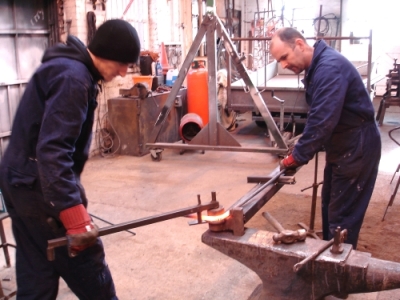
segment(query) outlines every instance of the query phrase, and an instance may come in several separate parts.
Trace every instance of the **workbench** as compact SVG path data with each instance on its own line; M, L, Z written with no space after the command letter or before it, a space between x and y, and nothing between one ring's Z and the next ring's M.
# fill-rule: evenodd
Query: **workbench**
M305 122L309 108L305 99L305 91L302 83L298 83L298 75L279 75L268 81L268 86L259 86L258 89L271 114L277 122L278 121L281 109L282 103L271 96L274 96L284 101L285 122L291 121L288 119L293 112L300 123L305 123ZM229 101L230 103L229 107L233 110L239 113L243 113L249 111L253 111L253 120L259 121L263 121L262 117L259 114L250 96L242 86L231 86Z
M306 122L309 107L305 98L305 90L302 81L304 74L296 75L290 71L282 69L275 59L265 67L249 75L257 87L273 118L276 122L280 122L280 114L283 105L285 123L291 122L302 123ZM252 111L253 119L257 122L263 122L263 118L259 113L242 79L228 85L228 107L234 111L241 113ZM372 89L370 92L372 102L374 95L374 86L383 78L376 74L376 66L372 62L371 73L369 77L366 62L352 62L359 72L366 86L368 85L368 77L370 78L370 82ZM283 102L276 100L281 99Z

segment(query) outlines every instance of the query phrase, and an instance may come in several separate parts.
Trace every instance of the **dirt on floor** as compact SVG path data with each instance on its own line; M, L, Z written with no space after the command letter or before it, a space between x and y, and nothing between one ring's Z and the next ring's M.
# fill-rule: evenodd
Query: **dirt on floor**
M388 122L380 127L382 141L382 155L377 179L373 194L361 229L357 250L371 253L373 257L381 259L400 262L400 241L399 237L400 220L398 216L400 212L400 197L395 188L400 182L400 173L398 169L400 165L400 148L393 139L400 141L400 130L395 131L388 134L390 130L400 125L397 121ZM292 186L285 186L263 207L287 229L300 229L298 223L302 222L309 226L311 221L312 186L314 181L315 159L296 174L296 184ZM276 231L259 213L246 224L250 227L264 228L271 231ZM322 230L321 223L321 184L317 190L316 212L314 220L315 224L314 228L317 232ZM318 162L317 183L322 181L324 162L324 153L320 151Z
M400 261L400 239L392 237L398 236L398 229L400 225L400 219L397 217L400 212L400 205L394 205L389 207L384 222L382 219L389 201L389 197L387 202L381 202L377 203L371 201L364 220L363 226L361 230L357 250L370 253L376 258L393 261ZM310 226L312 196L308 195L298 195L278 193L267 204L262 211L267 211L276 219L281 223L284 228L293 230L301 228L299 225L300 222ZM257 214L246 224L248 227L259 228L263 228L270 231L276 231L261 214ZM317 197L317 202L314 228L319 236L322 229L320 209L321 197ZM400 201L400 197L394 201Z
M225 207L229 207L255 185L246 182L247 176L266 176L278 166L278 159L267 153L208 151L204 154L198 151L188 151L182 156L178 150L166 149L161 162L152 162L149 156L137 157L118 156L111 158L92 158L85 167L83 182L90 201L89 210L91 214L117 224L192 206L197 203L196 195L200 195L204 204L210 200L210 191L217 191L217 200ZM235 260L202 243L201 237L209 225L188 226L188 218L175 218L170 220L132 229L137 235L122 232L102 237L105 247L107 260L112 272L119 298L123 300L183 299L204 300L247 299L260 283L260 279L254 272ZM370 253L372 257L400 263L400 246L399 231L400 195L394 198L393 205L389 207L384 222L382 218L400 175L396 170L400 160L400 147L388 138L388 131L399 125L400 108L393 114L389 114L380 128L383 148L377 181L361 231L357 250ZM262 212L267 211L287 229L298 229L300 222L309 226L315 165L314 158L296 174L296 184L286 185L273 197L246 223L246 227L275 232L274 228L262 216ZM242 123L234 133L238 140L252 146L265 146L266 133L252 123L245 127ZM351 295L348 299L379 300L398 300L400 290L393 290L392 295L387 292ZM75 296L62 281L57 300L77 300ZM321 186L318 187L314 230L318 232L321 228L320 198ZM325 157L323 152L318 154L317 182L321 182ZM9 275L0 273L0 278L4 288ZM7 235L11 235L9 218L5 221ZM96 220L100 228L108 225ZM391 184L392 174L396 175Z
M400 134L398 117L400 112L400 107L392 107L385 115L385 122L379 127L382 141L382 153L377 180L371 200L360 233L357 250L371 253L372 257L387 260L400 262L400 241L399 237L400 219L400 196L397 192L396 185L400 184ZM302 222L309 226L311 217L312 187L314 182L315 166L315 158L296 175L296 184L292 186L285 186L263 207L287 229L300 229L298 223ZM250 227L264 228L271 231L277 231L259 214L251 219L246 225ZM321 186L320 184L317 194L316 214L314 220L315 224L314 228L317 232L321 230L321 201L320 197ZM325 157L323 152L319 152L317 170L317 183L322 182L322 177ZM377 106L380 101L376 100L373 105ZM389 205L391 198L393 202Z

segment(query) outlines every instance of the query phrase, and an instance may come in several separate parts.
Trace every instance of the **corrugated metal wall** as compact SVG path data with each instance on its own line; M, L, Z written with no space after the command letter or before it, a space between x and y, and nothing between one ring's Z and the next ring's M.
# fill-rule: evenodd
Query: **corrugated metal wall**
M66 0L62 1L50 0L27 1L17 0L0 0L0 70L2 70L0 74L0 159L7 145L11 132L12 121L20 99L23 93L27 82L35 70L40 64L40 60L45 49L51 44L58 41L53 36L59 36L60 41L65 41L68 31L86 43L87 27L86 15L90 10L95 12L97 26L109 19L122 18L131 23L137 30L141 38L142 50L160 51L161 42L166 43L168 52L179 54L178 64L181 62L192 42L192 1L178 0L106 0L104 10L101 1L97 1L95 8L92 1L78 0ZM129 75L125 78L118 78L113 82L104 84L103 92L99 97L98 119L94 131L95 135L92 146L92 152L96 154L98 135L101 130L101 124L100 120L106 113L106 103L109 98L118 96L118 92L121 87L128 88L132 82ZM49 3L54 6L59 5L58 13L63 24L58 24L58 20L49 20ZM49 28L56 32L60 29L60 35L55 35Z
M27 82L39 64L44 50L48 47L50 34L49 27L49 19L51 14L46 0L28 1L14 0L10 1L0 0L0 105L0 160L11 136L11 128L14 116L21 96L24 91Z

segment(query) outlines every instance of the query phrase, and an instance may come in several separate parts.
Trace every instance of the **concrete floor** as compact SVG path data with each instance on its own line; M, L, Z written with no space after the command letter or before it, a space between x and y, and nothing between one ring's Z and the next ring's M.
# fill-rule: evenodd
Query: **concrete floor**
M208 151L203 154L199 151L188 151L181 155L178 150L164 149L161 162L153 162L148 154L142 157L116 156L111 158L95 157L90 159L83 173L83 182L90 202L88 210L92 214L115 224L181 209L197 204L197 195L200 195L203 202L210 202L212 190L217 193L217 199L221 205L228 207L249 191L254 185L247 183L247 177L254 175L266 176L278 166L278 159L269 153ZM107 260L113 275L118 295L121 300L183 299L202 300L247 299L261 282L256 274L243 265L202 243L201 236L208 228L207 224L188 226L188 218L180 217L174 219L133 229L134 235L125 231L102 237L105 247ZM388 202L388 194L380 187L387 186L396 167L392 161L398 162L398 148L387 136L387 132L400 124L400 110L396 107L388 109L381 131L384 143L382 160L377 185L378 189L372 201L381 201ZM240 115L241 121L237 129L232 135L244 146L268 146L268 140L264 130L256 126L251 120L250 114ZM314 175L314 164L311 162L302 168L296 179L297 183L293 186L285 186L285 193L296 195L300 189L310 185ZM350 295L348 299L374 300L379 299L400 299L400 289L376 293ZM3 268L0 273L1 283L5 289L12 289L15 279L12 268ZM57 300L77 300L62 280ZM13 241L10 228L10 222L7 218L4 223L9 243ZM102 228L109 225L95 218L96 223ZM302 193L310 196L313 189L308 189ZM0 266L4 266L4 258L0 254ZM321 162L318 174L322 174L323 164ZM14 252L11 248L12 264Z

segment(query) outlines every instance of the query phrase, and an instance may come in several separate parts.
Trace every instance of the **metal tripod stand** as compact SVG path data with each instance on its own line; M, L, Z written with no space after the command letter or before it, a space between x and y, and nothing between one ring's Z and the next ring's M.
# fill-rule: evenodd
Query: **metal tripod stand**
M253 152L265 152L279 154L287 154L288 148L260 93L257 88L253 83L243 63L244 57L238 54L230 38L221 21L215 13L210 10L204 18L199 30L185 59L179 72L178 76L156 121L148 143L145 144L150 150L153 160L160 160L162 149L166 148L196 150L211 150L230 151ZM223 41L225 49L229 55L228 74L230 70L230 62L234 63L236 68L247 87L246 87L269 129L271 136L274 140L276 147L252 147L250 148L242 147L235 139L217 120L217 96L216 73L216 50L217 32L219 37ZM208 90L209 112L209 123L189 142L185 144L169 143L156 143L157 139L163 125L173 105L177 94L186 76L205 35L206 37L206 42L208 73L209 81Z

